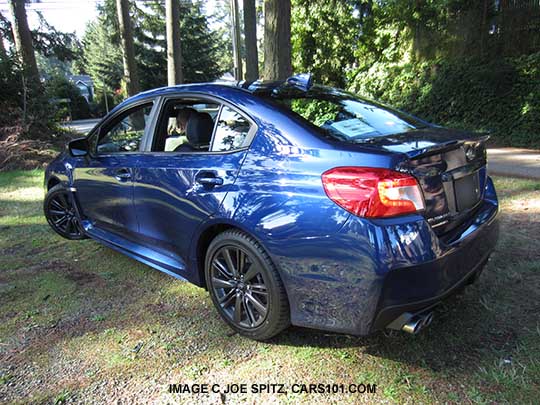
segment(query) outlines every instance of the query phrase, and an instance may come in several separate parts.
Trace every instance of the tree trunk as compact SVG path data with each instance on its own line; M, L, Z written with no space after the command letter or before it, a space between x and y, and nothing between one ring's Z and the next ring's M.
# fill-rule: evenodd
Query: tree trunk
M117 0L116 4L119 23L122 46L124 73L124 79L128 96L132 96L140 92L140 88L135 57L133 34L129 12L129 4L128 0Z
M4 44L4 38L2 34L2 32L0 29L0 58L4 59L6 56L6 52ZM0 12L0 22L1 22L5 21L5 17Z
M39 74L33 47L31 33L28 24L24 0L10 0L10 9L13 16L13 33L16 49L25 72L29 83L39 83Z
M243 0L244 22L245 49L246 53L246 73L245 77L247 81L253 81L257 80L259 76L258 63L257 37L256 32L256 15L255 0Z
M2 59L3 60L6 56L6 51L4 45L4 41L1 30L0 32L0 59ZM0 16L1 18L1 13Z
M484 0L483 3L482 21L480 29L481 29L480 38L480 54L482 57L485 55L486 49L486 36L488 29L487 19L488 11L488 0Z
M291 29L290 25L291 11L291 5L290 0L265 0L264 7L265 16L264 39L264 78L267 80L284 80L292 74L291 57Z
M166 0L166 26L167 44L168 78L168 85L172 86L183 83L182 56L180 36L180 19L179 0Z
M234 76L237 81L241 81L243 79L243 75L241 51L241 40L240 27L238 5L238 0L230 0L232 32L233 46L234 74Z

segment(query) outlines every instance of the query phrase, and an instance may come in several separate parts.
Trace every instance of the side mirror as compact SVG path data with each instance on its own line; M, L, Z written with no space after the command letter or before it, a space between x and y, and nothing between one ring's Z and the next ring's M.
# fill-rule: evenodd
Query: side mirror
M68 143L68 149L71 156L76 157L82 157L87 155L89 150L89 146L88 141L86 137L82 137L84 138L78 138L73 140Z

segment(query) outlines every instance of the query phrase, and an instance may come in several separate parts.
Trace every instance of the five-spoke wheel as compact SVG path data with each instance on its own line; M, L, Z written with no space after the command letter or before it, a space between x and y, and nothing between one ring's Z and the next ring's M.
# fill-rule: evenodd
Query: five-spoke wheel
M255 339L268 339L287 327L289 323L289 312L288 303L284 288L278 273L270 259L260 245L251 237L239 231L226 231L215 238L210 245L206 257L206 276L207 286L213 301L220 314L228 324L240 333Z

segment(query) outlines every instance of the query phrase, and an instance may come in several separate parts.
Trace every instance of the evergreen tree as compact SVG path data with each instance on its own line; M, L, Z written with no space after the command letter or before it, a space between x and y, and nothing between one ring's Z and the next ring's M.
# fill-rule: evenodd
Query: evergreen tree
M257 20L255 0L243 0L244 22L245 53L246 65L246 81L252 81L257 80L259 76L258 61L257 36L256 32L257 26Z
M296 72L311 72L317 82L345 88L345 79L347 70L355 63L355 51L360 45L359 35L361 26L359 18L354 11L354 7L349 1L343 0L328 1L293 0L292 15L292 43L293 65Z
M231 67L223 61L221 52L226 46L224 37L218 32L210 30L207 19L202 11L202 2L182 2L180 6L180 34L182 46L184 83L212 81ZM134 3L132 18L135 52L141 87L144 90L167 85L167 64L165 28L165 5L158 1L150 1L145 3ZM100 7L100 15L97 21L89 25L83 39L83 56L80 70L89 73L98 86L104 82L109 90L118 89L122 73L122 66L119 31L114 0L106 0Z
M120 89L123 72L122 57L120 48L114 45L114 40L107 29L106 23L104 18L101 15L97 20L88 24L82 42L82 59L76 65L81 73L87 73L92 77L97 90L104 90L108 93Z
M9 4L13 19L13 36L15 43L18 56L22 65L22 67L29 85L39 87L39 74L36 61L31 33L28 23L24 0L10 0Z
M138 69L135 59L134 39L133 36L132 23L130 13L130 4L129 0L116 0L117 10L117 14L119 23L124 70L124 75L123 79L125 84L125 89L128 95L132 96L140 92L140 87Z

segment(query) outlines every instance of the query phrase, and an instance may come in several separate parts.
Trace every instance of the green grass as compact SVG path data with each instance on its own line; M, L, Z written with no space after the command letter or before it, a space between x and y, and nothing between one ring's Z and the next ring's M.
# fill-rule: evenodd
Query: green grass
M113 398L136 402L221 402L219 394L196 396L167 393L169 383L189 382L206 383L361 383L378 385L376 394L350 395L303 394L271 395L230 394L226 400L235 402L328 403L537 403L540 395L540 183L532 181L497 178L496 183L501 201L501 238L498 247L479 282L438 308L433 325L416 337L394 332L359 338L291 328L270 342L258 343L233 335L220 319L204 290L164 275L90 240L72 242L61 239L49 229L42 215L42 171L0 173L0 354L0 402L29 403L54 403L92 401Z

